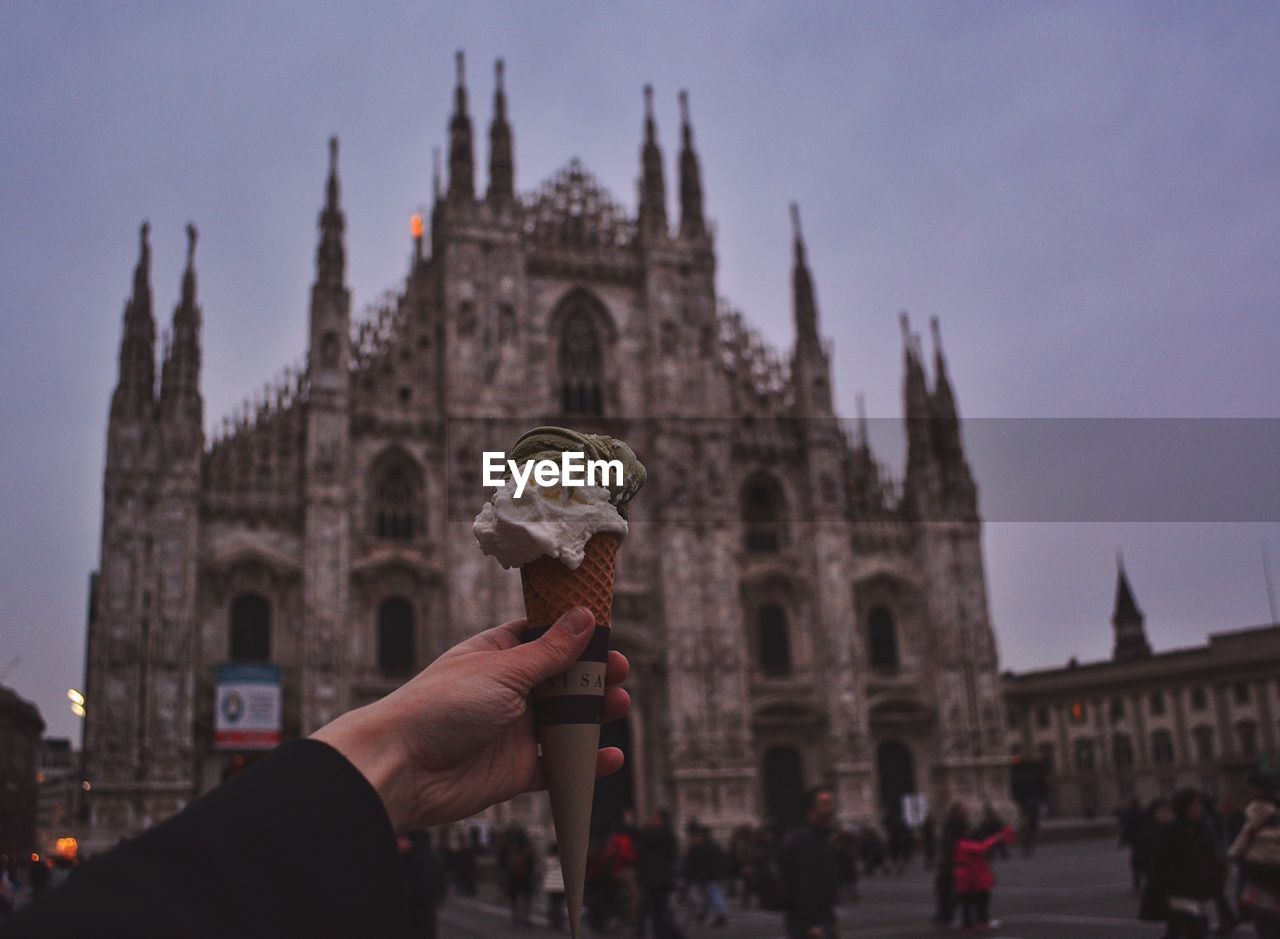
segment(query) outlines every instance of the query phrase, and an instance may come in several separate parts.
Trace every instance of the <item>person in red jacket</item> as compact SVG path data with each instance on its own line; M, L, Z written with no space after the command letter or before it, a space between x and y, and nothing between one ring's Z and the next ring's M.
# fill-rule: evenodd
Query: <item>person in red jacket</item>
M998 920L992 920L989 915L990 895L995 883L995 878L988 859L988 853L999 844L1011 844L1017 839L1012 827L1005 826L1001 831L982 840L977 839L975 830L971 830L969 836L959 840L956 844L953 860L954 891L961 904L963 926L967 929L997 928L1000 924Z

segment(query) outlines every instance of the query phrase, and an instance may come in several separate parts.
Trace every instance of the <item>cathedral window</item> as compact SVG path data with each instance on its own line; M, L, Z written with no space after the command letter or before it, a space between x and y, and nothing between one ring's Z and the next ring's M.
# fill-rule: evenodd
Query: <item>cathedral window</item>
M1079 772L1092 772L1094 768L1094 744L1092 740L1082 739L1075 742L1075 749L1076 767Z
M379 461L374 470L371 489L372 507L371 527L376 538L394 541L410 541L420 536L423 530L421 501L421 479L417 468L409 458L401 453L394 452Z
M558 355L558 373L560 380L560 407L563 414L579 416L601 416L603 412L603 375L604 365L603 344L595 318L583 299L579 300L568 311L561 322Z
M1172 736L1168 731L1160 730L1153 733L1151 739L1153 761L1158 764L1169 764L1174 762L1174 752Z
M1055 749L1053 744L1043 743L1038 746L1037 751L1039 760L1047 771L1052 772L1054 768L1055 760Z
M1257 724L1252 721L1242 721L1236 725L1236 731L1239 747L1239 755L1246 759L1254 759L1258 756L1257 735Z
M1207 694L1204 686L1196 686L1191 691L1191 706L1193 710L1202 711L1207 708Z
M760 667L766 675L777 677L788 675L791 669L791 655L786 612L777 604L766 604L759 609L757 616Z
M230 639L229 658L231 662L266 662L270 660L270 631L271 609L269 602L258 593L247 593L236 596L231 605L230 616Z
M1113 761L1116 769L1126 769L1132 767L1134 762L1134 751L1130 737L1124 734L1113 737Z
M871 667L879 671L895 671L899 666L899 658L896 637L896 629L893 614L885 607L877 606L870 611L868 619L868 647Z
M415 616L411 604L403 597L392 597L382 601L378 611L378 668L385 676L400 676L411 674L415 667Z
M1197 758L1200 763L1211 763L1214 759L1214 736L1212 728L1205 726L1195 727L1194 734Z
M777 482L770 477L762 475L749 482L743 492L743 518L746 528L746 549L753 553L776 553L783 545L784 526L783 497Z

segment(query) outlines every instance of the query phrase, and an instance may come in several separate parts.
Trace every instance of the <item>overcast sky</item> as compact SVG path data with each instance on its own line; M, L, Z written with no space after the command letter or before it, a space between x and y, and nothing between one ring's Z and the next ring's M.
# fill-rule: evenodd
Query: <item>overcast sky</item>
M689 88L708 211L718 224L718 288L780 347L791 342L787 201L800 202L825 334L834 340L838 406L849 415L861 390L874 417L900 415L899 310L939 317L962 412L969 417L1280 417L1280 122L1280 8L1273 4L578 4L79 4L10 2L0 36L0 316L0 676L42 707L54 733L75 732L63 693L82 682L87 577L97 562L105 423L140 220L152 220L156 309L166 323L178 297L186 221L198 223L206 414L210 424L302 355L328 135L341 135L350 281L357 310L400 282L408 266L408 215L430 200L431 148L445 144L455 49L464 47L482 168L495 57L506 57L518 189L528 190L577 155L626 206L634 207L644 82L652 82L673 195L678 89ZM991 609L1005 666L1025 668L1109 655L1116 548L1121 548L1157 649L1202 641L1206 633L1268 621L1260 543L1280 568L1280 524L1257 523L991 523L985 532ZM1205 454L1229 468L1233 453Z

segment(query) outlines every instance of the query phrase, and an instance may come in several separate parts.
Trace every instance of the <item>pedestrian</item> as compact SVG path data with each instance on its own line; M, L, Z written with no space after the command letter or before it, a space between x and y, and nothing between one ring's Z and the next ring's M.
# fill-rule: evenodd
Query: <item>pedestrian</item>
M430 834L422 830L417 830L397 836L401 857L407 911L408 927L407 935L413 939L434 939L437 935L437 909L445 895L445 884L443 874L431 845Z
M13 911L16 904L16 890L6 865L0 865L0 922L6 920Z
M1145 812L1135 794L1117 813L1120 834L1118 847L1130 847L1129 860L1132 882L1131 890L1134 895L1141 894L1150 864L1155 832L1153 821L1153 812L1149 807Z
M726 869L725 854L716 843L706 827L692 820L687 827L689 840L684 867L685 876L689 884L697 891L699 899L695 919L700 924L710 919L712 926L724 926L728 920L725 902L720 883Z
M914 846L914 838L910 828L900 814L893 812L886 814L884 823L888 844L888 852L892 873L897 877L901 877L910 861Z
M1252 918L1257 939L1280 939L1280 821L1273 787L1263 778L1253 775L1246 782L1240 831L1228 850L1228 857L1240 867L1240 889L1238 895L1238 910L1242 917Z
M553 930L559 930L563 927L565 910L565 884L557 845L554 841L549 844L542 879L542 890L546 897L548 925Z
M957 840L953 858L953 889L961 907L962 924L965 929L999 928L1001 922L990 918L990 901L995 879L990 863L990 853L999 845L1007 845L1016 840L1016 834L1010 826L984 837L982 833L988 830L989 823L985 821L970 832L968 836Z
M1173 820L1160 829L1156 839L1150 879L1156 893L1165 899L1167 939L1202 939L1208 934L1208 908L1220 889L1225 871L1213 843L1213 834L1204 822L1204 803L1201 794L1193 789L1183 789L1175 795L1172 805Z
M43 897L50 886L51 872L47 861L38 854L32 853L28 869L28 881L32 894L33 900Z
M937 847L937 823L931 811L925 817L921 826L921 839L923 858L923 866L926 871L933 869Z
M834 845L836 854L838 879L842 896L851 901L858 901L858 848L856 835L850 828L841 828L834 837Z
M376 702L343 714L307 739L288 742L169 819L78 867L63 886L20 910L0 928L2 939L55 939L86 936L271 939L283 936L335 939L357 936L399 936L408 928L396 833L455 823L543 785L528 694L540 683L564 672L580 659L595 631L591 611L575 607L533 642L520 642L527 624L522 618L479 633L444 653L400 688ZM601 719L614 721L628 713L627 694L616 687L629 668L622 654L610 652ZM597 755L600 776L620 769L623 755L615 748L603 748Z
M804 824L790 833L784 843L781 859L781 874L784 903L784 922L788 939L834 939L836 926L835 906L838 888L838 869L830 830L835 814L835 801L832 789L818 786L806 792L804 799Z
M676 922L671 903L671 895L675 885L675 870L678 858L678 847L669 812L664 809L657 809L647 825L639 831L637 839L638 856L635 869L642 896L637 935L644 936L649 922L653 922L655 939L682 939L683 935Z
M960 802L952 804L944 818L939 845L937 871L934 884L935 888L936 906L933 923L948 928L954 915L955 903L954 878L954 860L956 847L960 839L964 837L968 829L968 817L966 809Z
M1217 913L1216 935L1225 937L1230 936L1240 921L1226 895L1228 866L1226 852L1230 842L1227 835L1227 820L1213 798L1207 794L1202 795L1204 806L1204 824L1211 834L1212 841L1223 875L1219 888L1212 901Z
M504 837L500 857L501 870L504 876L508 903L511 911L512 923L517 926L531 926L531 912L535 872L535 857L527 834L522 827L513 824Z
M1007 826L1005 822L998 814L990 802L985 802L982 811L981 820L978 824L977 831L981 838L985 839L1002 832ZM993 851L999 855L1001 860L1009 860L1008 844L998 840Z
M637 833L634 814L629 810L624 812L621 824L608 838L599 860L607 877L611 879L625 899L625 917L628 927L634 929L638 927L642 898L642 892L638 881L636 868L638 860Z
M1031 858L1034 854L1040 823L1041 806L1038 799L1026 799L1021 805L1021 828L1020 837L1022 856L1027 859Z

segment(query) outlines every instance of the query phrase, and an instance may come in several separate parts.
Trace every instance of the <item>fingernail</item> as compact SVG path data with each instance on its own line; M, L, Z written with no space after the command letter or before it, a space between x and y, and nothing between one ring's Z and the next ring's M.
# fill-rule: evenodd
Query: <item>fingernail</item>
M575 607L565 614L564 626L571 635L579 635L586 631L594 626L594 616L590 611L582 607Z

